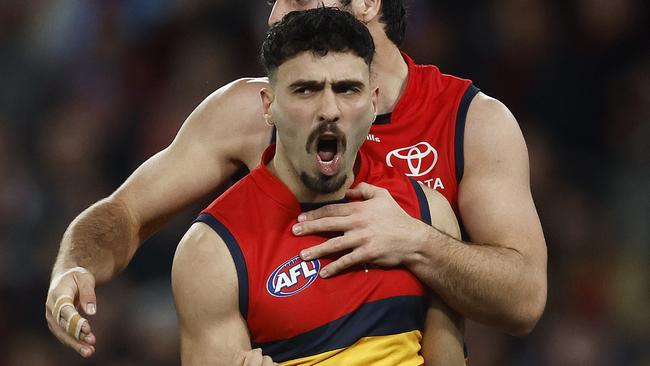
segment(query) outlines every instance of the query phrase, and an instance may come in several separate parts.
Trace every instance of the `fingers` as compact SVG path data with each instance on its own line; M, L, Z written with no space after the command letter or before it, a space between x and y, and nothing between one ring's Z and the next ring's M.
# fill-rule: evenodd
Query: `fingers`
M95 344L95 337L91 334L84 336L84 341L80 341L69 335L60 325L56 323L54 317L51 312L46 310L46 319L50 330L61 343L73 349L83 357L90 357L95 351L94 342ZM86 339L92 342L85 342ZM65 312L68 308L67 306Z
M94 284L94 277L83 268L76 267L57 276L52 279L46 302L46 319L50 330L60 342L73 349L84 357L90 357L95 351L96 339L87 320L83 318L74 304L75 299L78 293L80 298L83 296L86 303L95 303Z
M95 344L95 338L91 331L88 321L80 315L76 308L73 306L71 302L65 302L60 306L60 310L53 314L55 322L63 331L76 340L80 340L88 344L93 345Z
M81 307L87 315L94 315L96 312L96 306L95 283L94 276L89 273L73 273L73 278L75 281L79 290L79 300Z
M271 366L276 365L271 358L271 357L268 356L264 356L263 359L262 366Z
M334 232L344 232L354 228L354 221L347 217L323 217L312 221L308 221L295 224L292 228L293 235L307 235L315 233Z
M269 356L263 356L261 349L257 348L252 350L245 353L243 366L268 366L279 365L273 362Z
M357 242L353 234L346 234L346 235L333 238L330 239L321 244L305 249L300 252L300 255L303 260L310 260L323 257L328 255L337 253L357 247Z
M323 278L331 277L353 266L362 264L368 261L362 253L358 250L357 251L353 251L343 256L321 269L320 274Z
M245 353L244 361L243 366L258 366L261 364L262 360L262 354L261 349L254 349Z
M310 211L300 214L298 218L298 222L310 221L326 217L338 217L347 216L353 213L357 206L359 202L349 202L351 203L333 204L327 205L315 210Z
M88 335L90 328L86 319L83 318L77 311L70 302L62 307L60 312L60 316L57 322L66 333L78 340L84 338ZM82 328L86 329L87 332L82 332Z
M350 199L359 200L366 200L380 196L390 195L386 189L379 187L364 182L360 182L355 188L350 189L346 192L346 196Z

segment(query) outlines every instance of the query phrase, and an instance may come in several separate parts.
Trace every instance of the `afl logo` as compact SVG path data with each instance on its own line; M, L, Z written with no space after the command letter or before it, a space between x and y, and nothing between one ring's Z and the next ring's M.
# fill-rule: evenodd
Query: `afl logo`
M314 282L318 276L320 269L320 264L319 260L314 260L306 262L301 259L300 256L295 256L281 265L272 272L267 281L267 290L270 295L277 297L287 297L298 293L304 290Z
M419 143L411 146L393 150L386 155L386 164L390 167L394 167L395 163L400 164L399 169L405 172L410 170L410 173L406 173L406 176L413 177L418 177L423 176L432 171L436 164L438 159L438 154L435 148L426 142L419 142ZM403 165L400 161L406 162L408 169L404 169Z

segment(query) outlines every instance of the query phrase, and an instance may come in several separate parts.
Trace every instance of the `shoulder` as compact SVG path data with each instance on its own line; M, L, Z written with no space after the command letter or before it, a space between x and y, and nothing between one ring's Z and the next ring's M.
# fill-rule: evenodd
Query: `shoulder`
M511 111L500 101L479 92L471 102L467 115L465 131L465 158L466 173L471 173L472 169L479 170L491 169L514 159L519 160L527 157L527 151L524 139L518 123Z
M188 304L205 302L212 303L217 299L212 295L216 291L223 293L233 293L237 286L237 281L235 267L224 241L219 234L207 225L202 223L194 223L189 229L181 240L176 250L172 267L172 285L176 302L181 304Z
M216 120L225 115L229 117L236 117L243 122L249 117L254 116L262 107L260 94L260 90L268 86L268 82L266 78L242 78L225 85L213 92L200 103L190 116L190 119L206 123ZM236 126L232 122L231 125Z
M241 78L233 81L225 85L218 89L209 96L206 100L210 103L220 100L226 100L230 102L244 102L248 99L254 99L259 100L259 91L269 85L267 77L260 77L258 78Z
M219 156L230 160L243 162L250 168L256 164L264 148L268 145L271 135L271 128L264 123L260 90L268 86L267 78L243 78L234 81L222 87L215 91L202 101L186 120L172 145L189 146L184 141L191 142L190 146L202 146L208 150L212 149L216 150L212 156Z
M517 123L513 115L507 107L500 101L481 92L478 92L471 102L468 112L468 122L475 124L481 123L481 125L470 127L480 128L481 126L490 127L494 127L511 125Z
M187 268L199 269L206 272L212 270L209 268L203 268L202 264L212 263L216 260L219 261L223 255L227 253L224 242L219 234L206 224L201 223L192 224L179 243L174 257L173 270L174 274L183 271Z

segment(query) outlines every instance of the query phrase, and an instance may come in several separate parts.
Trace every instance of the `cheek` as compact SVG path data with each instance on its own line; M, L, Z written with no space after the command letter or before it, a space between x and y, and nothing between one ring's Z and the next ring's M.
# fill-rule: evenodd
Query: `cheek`
M369 130L374 117L374 110L371 103L365 102L360 102L355 106L354 111L351 115L352 119L351 120L353 124L351 128L351 137L355 144L361 145L365 141L367 134Z

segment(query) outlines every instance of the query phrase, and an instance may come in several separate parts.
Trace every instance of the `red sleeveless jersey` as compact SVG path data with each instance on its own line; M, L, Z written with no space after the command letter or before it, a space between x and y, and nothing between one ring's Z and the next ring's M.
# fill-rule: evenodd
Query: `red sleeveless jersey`
M458 208L457 196L458 186L463 173L463 138L466 114L470 103L479 90L470 81L441 73L437 67L430 65L417 65L406 54L402 54L408 66L408 79L404 92L391 114L379 116L371 128L368 137L362 148L374 159L395 168L406 175L429 187L437 190L445 196L456 213Z
M335 277L324 279L318 276L319 270L336 258L322 258L318 260L302 261L299 256L301 250L323 242L329 237L317 235L297 237L290 232L300 212L314 208L298 202L290 190L265 167L276 151L273 144L265 152L261 164L222 195L203 211L197 220L208 225L218 233L226 244L235 263L238 278L240 310L250 332L252 347L262 347L263 352L284 365L421 365L420 344L426 309L425 289L415 276L403 268L386 269L357 267ZM421 187L414 181L360 152L357 156L359 167L353 186L363 181L388 189L401 207L409 214L431 224L428 205Z

